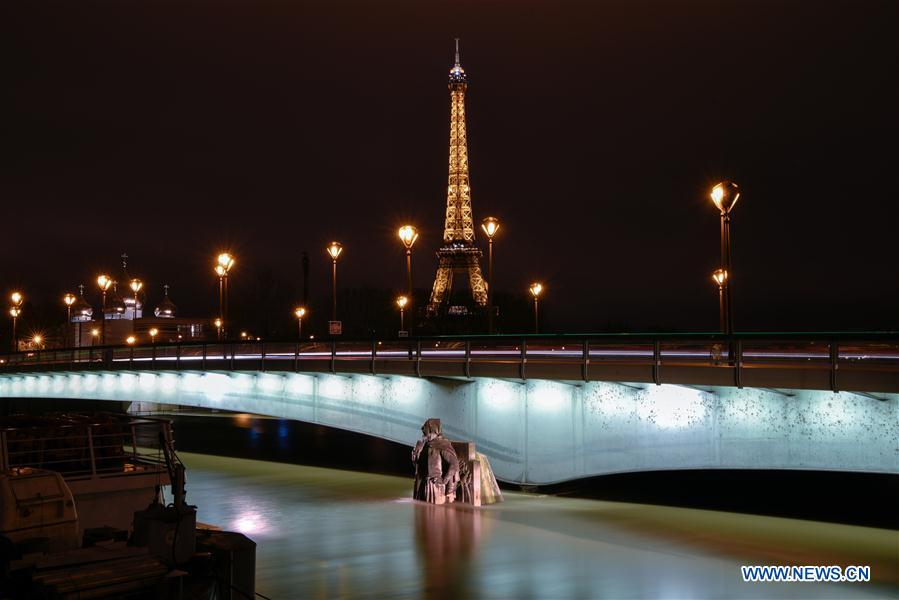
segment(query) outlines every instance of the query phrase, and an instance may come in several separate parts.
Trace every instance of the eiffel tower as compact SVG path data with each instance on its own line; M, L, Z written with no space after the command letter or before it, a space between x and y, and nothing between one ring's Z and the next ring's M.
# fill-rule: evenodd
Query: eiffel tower
M449 84L451 108L450 120L449 170L443 246L437 252L438 268L428 307L428 315L435 315L445 312L460 312L460 308L452 306L454 274L466 277L471 295L469 306L484 308L487 304L487 285L481 273L479 262L482 252L475 244L475 233L472 214L465 116L465 94L467 87L467 77L460 63L458 37L456 41L455 64L449 72ZM461 312L469 311L467 305Z

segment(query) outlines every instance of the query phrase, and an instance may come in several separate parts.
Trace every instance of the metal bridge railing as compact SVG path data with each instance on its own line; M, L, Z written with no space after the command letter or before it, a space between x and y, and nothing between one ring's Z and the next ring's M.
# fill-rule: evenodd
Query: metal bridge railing
M133 346L102 346L13 353L0 356L0 374L44 370L128 369L141 370L246 370L360 372L394 372L398 369L416 375L435 373L469 377L477 374L527 378L556 369L567 378L590 379L597 370L613 371L618 367L625 377L628 368L648 369L654 382L660 384L667 369L705 368L729 371L729 383L741 387L744 373L753 369L786 369L828 372L830 389L839 390L839 373L864 371L899 374L899 332L867 333L771 334L674 334L442 337L398 339L287 341L223 341Z
M129 417L110 413L87 417L68 415L35 418L27 417L7 417L0 420L0 470L33 468L59 471L67 480L101 476L164 471L165 465L161 443L172 444L170 422L163 419Z

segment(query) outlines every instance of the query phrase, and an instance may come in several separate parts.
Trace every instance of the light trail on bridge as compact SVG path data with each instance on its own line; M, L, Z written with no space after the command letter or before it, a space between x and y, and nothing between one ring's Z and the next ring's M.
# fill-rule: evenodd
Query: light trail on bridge
M630 336L499 336L448 338L345 340L200 342L39 350L0 356L0 373L39 370L43 368L78 370L102 367L121 369L251 369L255 370L355 372L463 377L482 376L568 380L628 381L696 385L731 385L743 387L823 389L868 392L899 392L899 333L863 334L700 335Z

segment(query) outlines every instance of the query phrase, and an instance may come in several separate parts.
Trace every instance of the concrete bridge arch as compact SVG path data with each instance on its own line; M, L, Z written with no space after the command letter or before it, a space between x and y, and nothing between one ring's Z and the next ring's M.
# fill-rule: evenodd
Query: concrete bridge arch
M355 431L410 445L418 438L420 425L427 417L440 417L449 437L474 440L490 460L499 479L525 484L548 484L589 476L636 471L690 469L804 469L899 473L899 405L895 393L874 398L867 394L810 390L773 390L729 387L698 389L688 386L539 380L521 381L487 377L465 378L425 378L391 375L233 371L118 371L56 372L0 375L0 398L66 398L161 403L254 413L309 422Z

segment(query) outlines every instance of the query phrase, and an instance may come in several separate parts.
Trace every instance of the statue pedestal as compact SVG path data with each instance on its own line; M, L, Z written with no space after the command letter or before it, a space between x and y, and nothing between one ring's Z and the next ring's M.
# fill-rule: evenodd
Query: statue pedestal
M456 496L456 501L474 506L479 506L503 501L502 494L486 456L476 451L475 442L469 442L451 441L452 445L459 460L460 488Z

